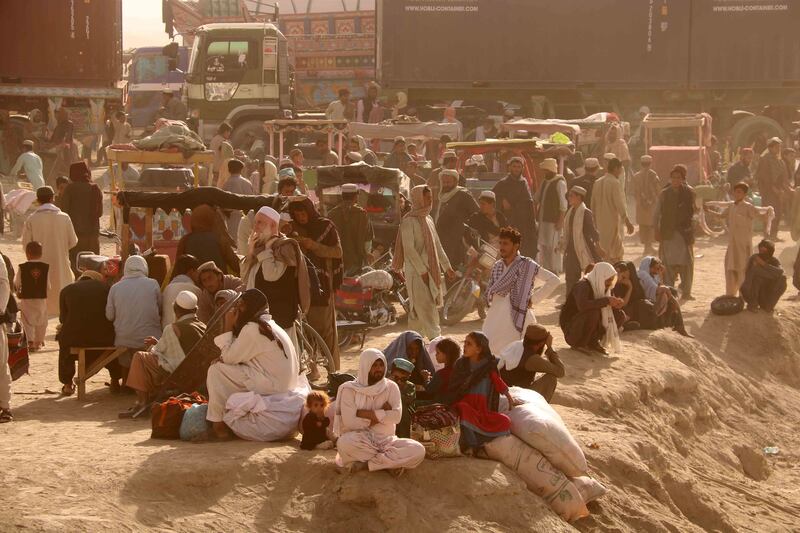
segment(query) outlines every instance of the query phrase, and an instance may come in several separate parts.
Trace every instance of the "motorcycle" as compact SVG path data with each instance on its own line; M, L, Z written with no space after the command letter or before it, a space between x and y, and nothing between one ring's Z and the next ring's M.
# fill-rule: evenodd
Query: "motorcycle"
M478 314L481 319L486 318L486 303L482 295L485 293L489 274L498 258L499 252L494 246L481 239L477 231L465 225L466 238L469 244L467 254L468 260L459 280L452 284L448 289L444 298L444 304L440 311L440 320L443 325L452 326L458 323L477 307Z
M408 312L408 298L402 274L388 270L368 270L357 277L345 278L336 293L335 299L340 348L344 348L353 343L356 339L360 339L362 348L368 330L396 324L397 320L397 312L393 300L399 301L403 308Z

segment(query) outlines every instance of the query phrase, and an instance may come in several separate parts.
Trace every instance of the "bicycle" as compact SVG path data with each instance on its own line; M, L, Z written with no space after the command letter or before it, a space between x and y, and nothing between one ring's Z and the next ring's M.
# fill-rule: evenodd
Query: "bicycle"
M295 333L297 340L298 355L301 373L307 374L311 387L316 390L327 390L330 375L336 371L335 364L329 349L322 338L307 321L301 312L295 322Z

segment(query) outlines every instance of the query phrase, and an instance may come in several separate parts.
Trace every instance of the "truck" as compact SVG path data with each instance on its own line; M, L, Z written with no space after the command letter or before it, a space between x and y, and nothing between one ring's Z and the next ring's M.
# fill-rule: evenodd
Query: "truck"
M162 105L162 94L164 90L169 90L179 95L183 88L185 73L188 67L189 47L178 47L175 65L176 69L170 69L169 58L165 55L163 47L141 47L133 50L128 68L128 75L126 109L130 123L136 133L140 133L152 126Z
M0 86L0 108L4 138L0 153L0 172L6 173L20 152L24 138L33 137L37 144L36 150L43 156L46 176L51 177L55 171L63 172L68 159L58 156L59 148L48 145L47 140L55 124L56 110L65 109L73 123L73 138L82 145L83 157L88 157L103 131L105 120L111 111L122 108L125 88L122 84L122 33L121 0L4 0L0 5Z
M246 146L255 137L264 138L264 120L289 117L292 113L291 90L291 76L286 38L274 24L265 22L246 23L213 23L200 26L195 31L184 90L190 115L197 118L201 137L209 140L222 122L226 122L234 127L230 140L235 147Z
M412 105L464 99L477 101L498 100L519 103L538 117L578 118L602 111L612 111L623 117L636 117L643 105L656 112L707 112L714 118L714 131L726 133L732 147L757 143L760 138L785 135L793 127L800 98L800 42L800 2L776 0L558 0L377 0L377 76L384 89L406 92Z

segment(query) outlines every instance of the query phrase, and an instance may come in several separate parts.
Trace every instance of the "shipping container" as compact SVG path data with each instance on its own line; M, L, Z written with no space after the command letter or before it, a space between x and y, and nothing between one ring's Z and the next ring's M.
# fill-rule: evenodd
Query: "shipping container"
M800 84L800 0L695 0L692 7L691 82L693 88L778 88Z
M378 0L378 62L381 80L391 87L441 87L468 86L498 88L529 87L553 88L570 87L682 87L688 84L691 0Z
M59 85L105 87L114 87L121 78L121 55L122 39L121 0L1 0L0 5L0 83L16 83L34 85Z

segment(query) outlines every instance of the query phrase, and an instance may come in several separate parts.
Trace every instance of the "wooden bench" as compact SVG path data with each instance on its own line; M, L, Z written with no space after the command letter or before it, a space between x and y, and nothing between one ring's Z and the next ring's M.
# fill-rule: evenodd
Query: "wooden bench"
M78 356L78 369L76 381L77 385L77 399L82 401L85 397L86 391L86 381L105 367L109 363L115 360L127 350L127 348L121 347L71 347L70 354ZM87 369L86 366L86 353L92 351L102 352L102 355L96 359L92 365Z

